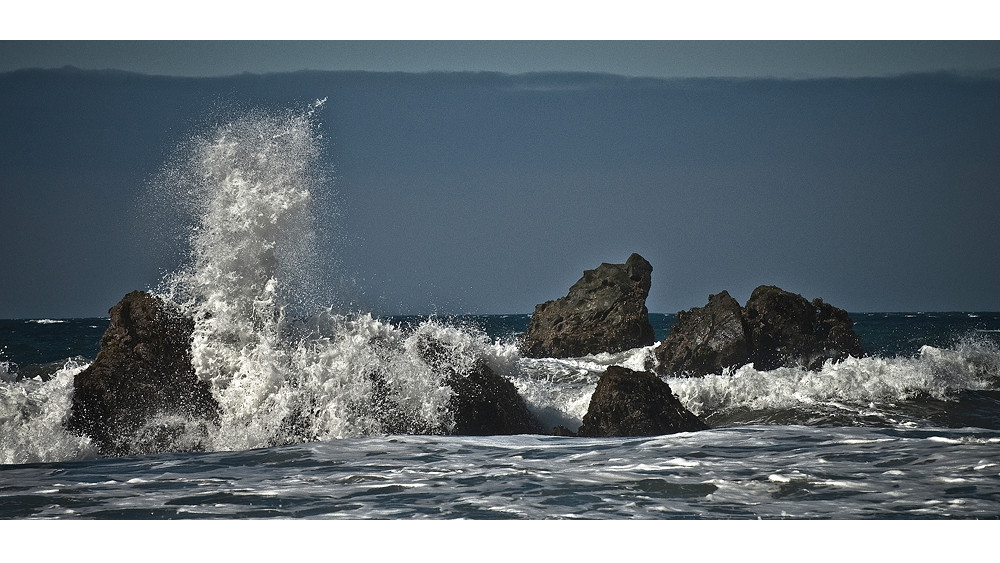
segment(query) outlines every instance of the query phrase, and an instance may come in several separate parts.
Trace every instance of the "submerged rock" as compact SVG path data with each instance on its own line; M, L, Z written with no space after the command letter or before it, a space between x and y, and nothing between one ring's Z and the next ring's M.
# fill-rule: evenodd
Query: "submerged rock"
M531 413L513 383L506 378L496 373L479 357L470 363L446 343L429 337L422 337L417 343L418 352L426 363L435 371L443 376L445 382L454 392L447 406L453 416L455 424L450 433L456 435L505 435L535 433L541 432L541 425Z
M74 391L68 425L71 430L90 437L103 456L119 456L150 453L178 449L172 439L193 420L212 421L217 419L218 405L211 393L209 383L197 379L192 365L190 345L194 322L161 300L145 292L133 291L110 309L110 323L101 340L99 353L89 367L74 377Z
M773 286L758 286L743 308L726 292L710 296L707 306L679 312L677 321L664 341L654 349L656 372L662 375L695 376L721 372L725 368L753 363L755 368L761 370L800 366L818 370L827 360L840 361L849 356L861 357L865 353L848 314L843 310L816 299L811 302L802 297Z
M709 428L704 422L686 408L672 392L669 385L651 372L638 372L619 366L610 366L600 378L583 421L576 435L583 437L650 436L701 430Z
M655 331L649 321L645 300L649 292L652 268L648 261L637 254L632 254L624 264L601 264L598 268L585 271L583 277L572 286L565 297L537 305L521 345L521 353L527 357L576 357L604 352L617 352L653 344Z

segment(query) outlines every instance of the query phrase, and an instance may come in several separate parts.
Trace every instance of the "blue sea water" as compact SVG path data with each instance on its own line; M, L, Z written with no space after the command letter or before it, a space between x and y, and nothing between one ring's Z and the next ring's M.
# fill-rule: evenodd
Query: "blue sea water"
M2 384L5 464L0 466L0 518L174 519L179 518L519 519L920 519L999 518L1000 504L1000 313L902 313L852 315L865 346L876 355L829 365L818 373L787 369L759 373L748 367L707 381L667 379L677 394L714 427L708 431L656 437L594 439L546 436L457 437L451 436L373 435L236 451L186 452L104 460L85 450L61 452L71 457L19 463L14 454L31 455L31 443L10 440L9 432L32 432L33 417L13 410L45 409L37 402L15 400L56 383L64 362L81 366L94 357L106 319L0 320L8 378ZM557 389L549 395L575 401L578 388L591 390L606 365L634 362L647 348L616 355L567 359L519 359L517 385L540 415L546 414L533 392L541 381ZM527 314L439 318L443 324L473 331L479 326L493 343L506 342L526 328ZM674 320L674 315L652 315L659 338ZM401 317L386 321L415 330L417 318ZM35 454L60 456L60 452L38 448ZM890 393L863 389L870 386L893 388ZM21 368L35 376L18 380Z

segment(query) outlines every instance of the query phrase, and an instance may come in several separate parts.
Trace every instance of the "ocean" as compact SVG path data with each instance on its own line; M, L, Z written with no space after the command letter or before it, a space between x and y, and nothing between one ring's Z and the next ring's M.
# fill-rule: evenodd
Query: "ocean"
M419 429L450 427L449 389L415 352L420 338L433 338L453 349L455 369L481 362L510 379L544 427L579 427L600 374L611 364L642 370L652 358L652 347L568 359L520 357L515 338L527 328L529 315L390 317L313 305L321 301L312 200L326 181L318 171L319 140L311 107L305 112L253 113L190 140L187 156L171 160L156 189L182 203L187 216L187 261L151 290L195 319L191 353L197 377L209 383L221 410L216 422L167 415L150 423L170 430L172 453L101 459L89 439L66 430L74 378L95 358L108 318L0 320L0 519L158 519L627 520L782 520L997 519L1000 514L1000 312L855 313L851 315L868 355L827 364L815 372L793 367L760 372L751 365L704 377L665 379L679 399L712 428L706 431L640 438L587 438L534 435L471 437L418 433ZM391 405L373 401L372 374L379 374L391 389ZM652 314L657 340L663 339L676 316ZM382 406L400 416L390 426Z
M761 373L748 366L720 376L666 379L685 405L708 422L712 430L644 438L581 438L532 435L479 437L400 435L352 435L278 446L104 459L59 427L67 415L72 377L93 358L108 319L0 320L4 380L0 389L0 518L174 519L183 518L512 519L997 519L1000 513L1000 313L890 313L851 315L870 356L828 365L818 372L787 368ZM516 358L507 372L536 414L550 426L578 427L600 373L610 364L639 366L651 348L565 360ZM429 324L477 335L500 355L513 355L511 339L527 327L529 315L493 315L438 319L388 318L381 322L411 332ZM658 338L662 338L676 316L652 314Z

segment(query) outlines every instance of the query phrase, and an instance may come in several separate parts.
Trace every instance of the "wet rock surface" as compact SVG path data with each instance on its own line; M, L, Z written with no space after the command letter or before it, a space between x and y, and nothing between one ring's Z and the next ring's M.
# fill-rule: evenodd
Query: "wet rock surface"
M666 339L654 351L660 372L669 374L690 372L699 374L720 373L724 368L742 365L749 360L750 346L746 333L742 309L736 300L724 291L710 296L707 306L679 312L676 323Z
M456 424L449 433L456 435L509 435L541 432L541 425L531 413L511 381L495 372L479 358L467 366L446 343L427 337L420 340L417 347L421 356L430 367L444 377L445 383L454 390L448 406Z
M68 426L71 430L90 437L103 456L118 456L150 453L177 449L171 440L181 429L166 422L175 416L187 423L192 419L217 420L218 405L212 396L209 384L196 378L191 360L190 345L194 322L149 293L136 291L128 294L109 311L110 323L101 340L99 353L89 367L74 377L74 392Z
M861 357L865 353L847 312L817 299L809 301L800 295L791 293L774 286L758 286L743 308L726 292L710 296L707 306L679 312L677 322L663 342L654 349L656 372L662 375L699 376L751 363L759 370L801 366L810 369L819 369L827 360L840 361L850 356Z
M704 422L682 405L672 392L668 384L651 372L638 372L619 366L610 366L600 378L581 426L576 435L583 437L605 437L650 436L701 430L709 428Z
M791 293L774 286L761 286L755 289L744 308L744 315L750 340L753 348L751 359L756 369L769 370L781 367L803 366L812 369L819 369L827 360L840 361L851 355L858 357L865 355L860 340L853 330L853 323L845 311L816 299L810 302L800 295Z
M618 352L654 343L654 330L649 321L645 300L649 292L652 268L648 261L637 254L632 254L624 264L601 264L598 268L585 271L583 277L572 286L565 297L537 305L521 345L522 356L530 357L576 357L604 352Z

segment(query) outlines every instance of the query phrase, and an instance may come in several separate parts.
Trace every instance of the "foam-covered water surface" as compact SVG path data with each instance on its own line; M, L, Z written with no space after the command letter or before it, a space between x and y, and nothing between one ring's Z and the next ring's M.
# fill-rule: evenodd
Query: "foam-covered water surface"
M752 426L648 438L584 439L537 436L477 437L407 436L344 439L245 451L166 455L98 461L0 467L0 516L54 518L430 518L506 519L681 518L996 518L1000 487L999 432L970 429L947 430Z

